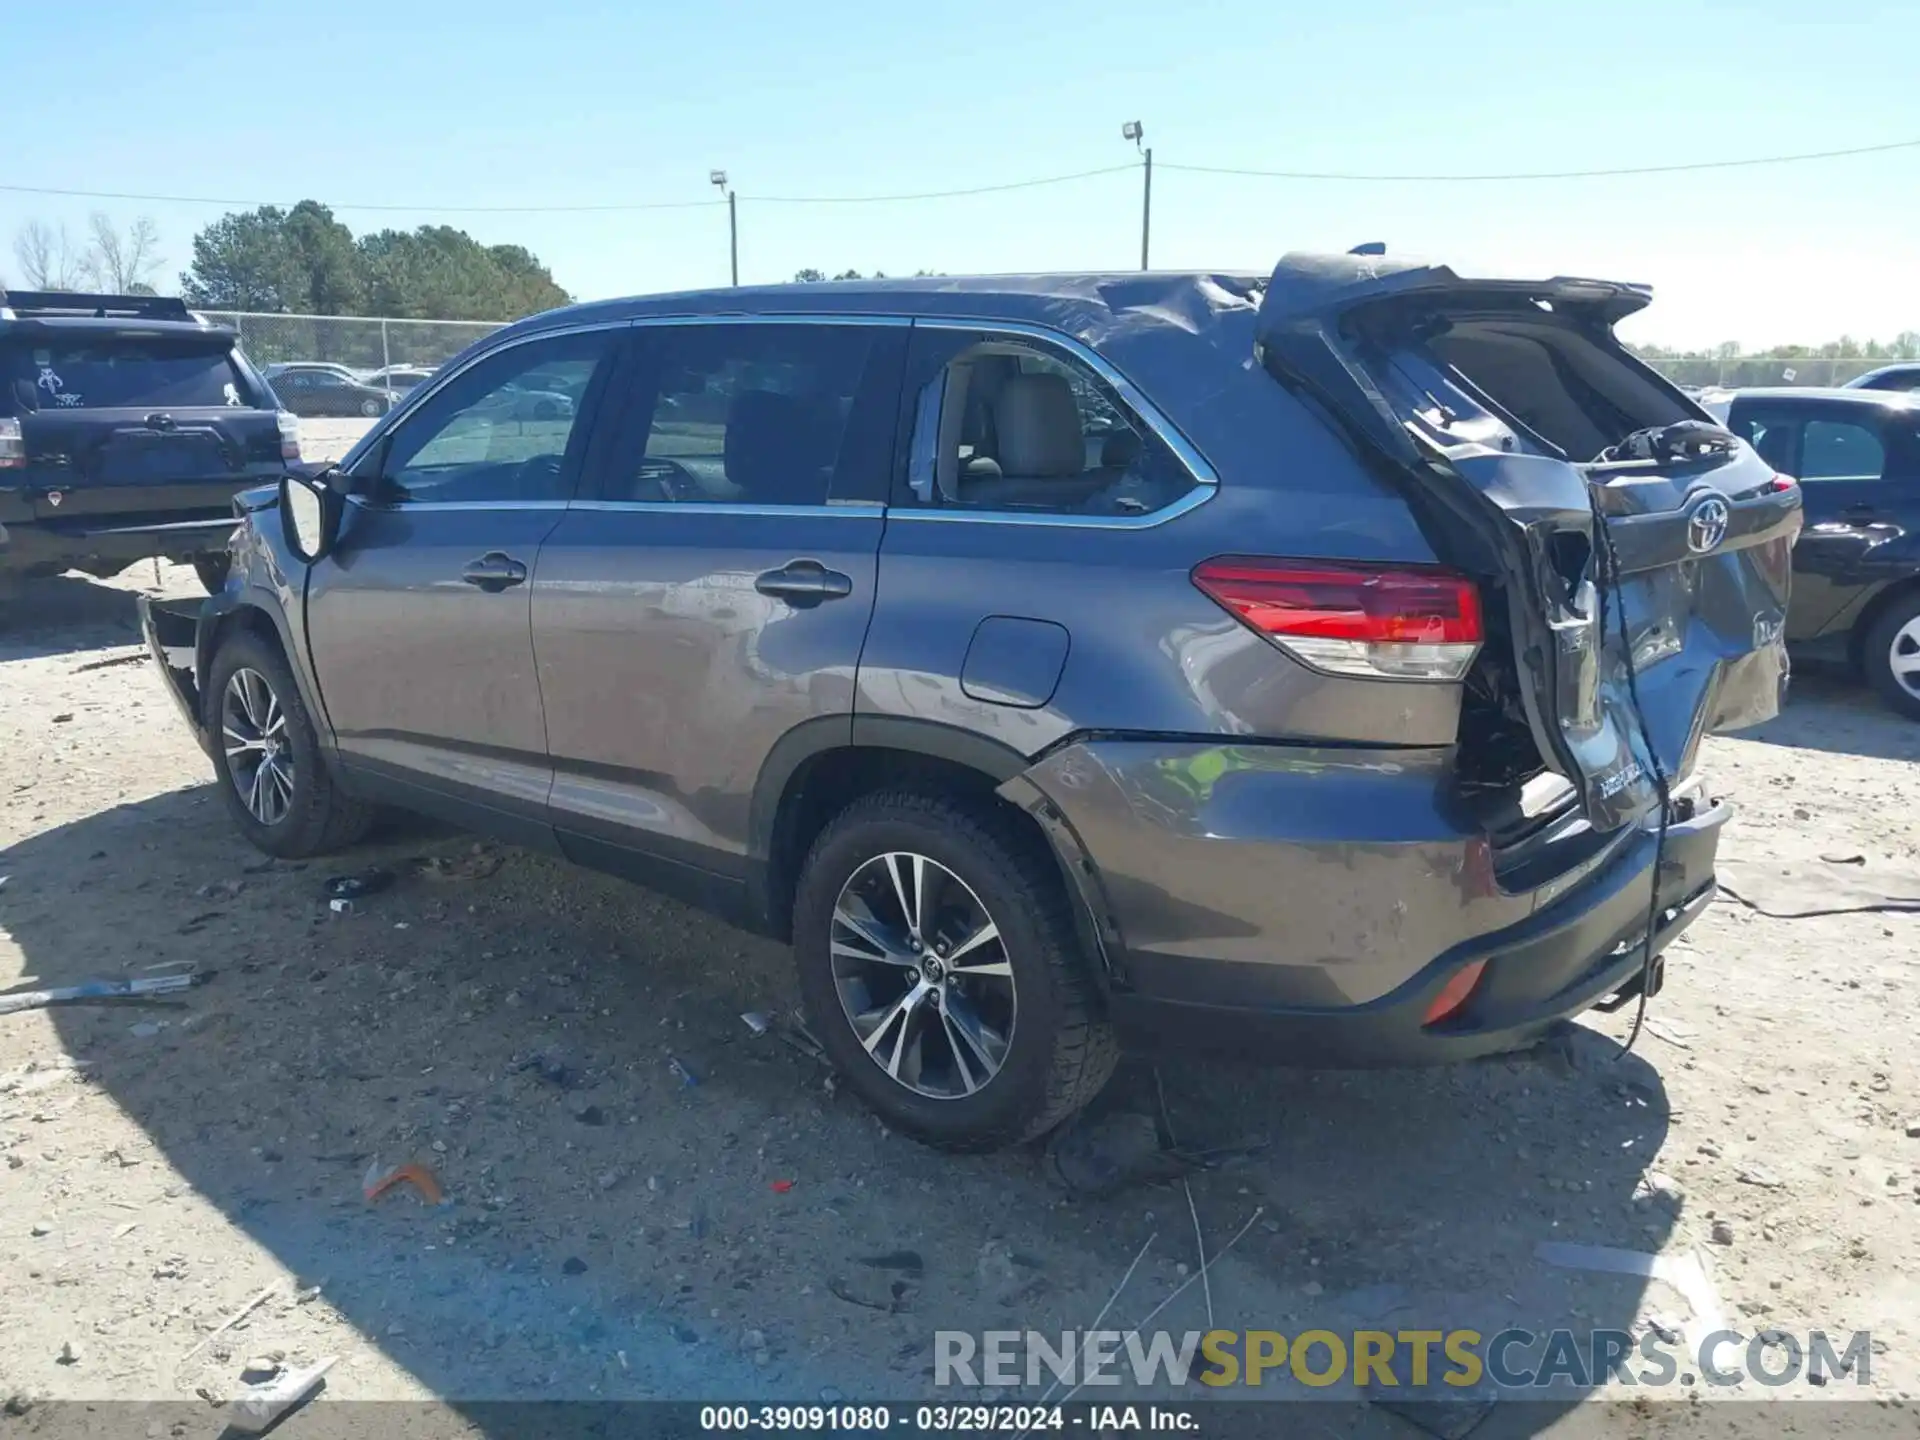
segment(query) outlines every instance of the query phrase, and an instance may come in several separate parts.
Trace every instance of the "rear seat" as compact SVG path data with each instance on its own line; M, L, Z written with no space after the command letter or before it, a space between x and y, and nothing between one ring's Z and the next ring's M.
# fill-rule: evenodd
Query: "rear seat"
M986 508L1042 507L1067 510L1084 504L1119 476L1117 470L1087 470L1086 443L1078 406L1067 378L1050 372L1007 376L992 403L999 475L965 474L958 480L958 499L964 504Z

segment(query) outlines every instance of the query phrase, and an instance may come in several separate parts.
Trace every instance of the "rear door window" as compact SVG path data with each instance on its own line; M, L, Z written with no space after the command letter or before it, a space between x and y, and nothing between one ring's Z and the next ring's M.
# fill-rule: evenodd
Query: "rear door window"
M912 504L995 512L1124 517L1150 514L1174 502L1194 487L1195 477L1098 374L1078 359L1040 341L985 332L928 331L916 332L909 382L919 381L908 481Z
M1831 480L1879 480L1885 472L1886 454L1882 441L1875 429L1851 421L1809 420L1804 428L1801 447L1801 466L1798 478L1804 482Z
M252 406L257 400L226 346L121 338L105 338L80 342L9 345L0 350L0 373L15 404L23 410L174 409Z

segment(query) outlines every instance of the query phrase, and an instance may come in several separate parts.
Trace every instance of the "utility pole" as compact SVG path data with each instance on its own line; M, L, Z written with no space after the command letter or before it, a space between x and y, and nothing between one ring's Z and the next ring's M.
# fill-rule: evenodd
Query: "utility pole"
M710 182L725 194L729 213L730 269L730 284L737 288L739 284L738 252L737 203L735 192L729 187L727 172L715 169L710 171Z
M1143 190L1140 269L1145 272L1149 267L1152 171L1153 153L1151 147L1144 146L1144 128L1138 120L1124 123L1122 130L1123 139L1133 140L1143 157Z

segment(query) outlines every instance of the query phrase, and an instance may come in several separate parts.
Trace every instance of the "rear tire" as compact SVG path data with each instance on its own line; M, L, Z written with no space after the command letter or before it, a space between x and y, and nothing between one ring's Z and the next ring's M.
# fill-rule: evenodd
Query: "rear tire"
M1867 633L1862 646L1862 659L1867 681L1889 707L1910 720L1920 721L1920 592L1900 598L1880 616Z
M810 849L797 889L792 929L799 986L810 1024L846 1082L887 1124L930 1145L951 1150L991 1150L1045 1133L1088 1103L1109 1079L1119 1052L1072 918L1069 898L1043 843L985 804L911 791L883 791L858 799L827 826Z
M360 415L367 418L376 418L381 412L381 407L378 401L370 398L360 401L359 410Z
M231 569L231 557L227 552L192 556L190 562L203 588L212 596L223 591Z
M376 820L376 810L342 793L327 770L316 731L286 660L277 646L252 631L239 631L223 642L209 671L204 720L214 740L216 777L230 815L249 843L278 858L307 858L342 848L364 838Z

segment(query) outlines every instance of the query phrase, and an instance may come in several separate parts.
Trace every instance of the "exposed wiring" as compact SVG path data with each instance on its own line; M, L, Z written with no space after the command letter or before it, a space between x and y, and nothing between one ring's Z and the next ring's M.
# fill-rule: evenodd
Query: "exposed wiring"
M1653 947L1659 912L1659 894L1670 815L1670 781L1654 743L1637 685L1637 673L1628 626L1619 561L1595 488L1589 485L1589 500L1603 568L1598 596L1600 637L1604 653L1608 589L1616 591L1618 632L1622 643L1629 701L1654 779L1659 807L1654 856L1651 873L1638 998L1633 1026L1619 1058L1631 1052L1642 1030L1649 1000L1648 990L1655 959Z
M1157 168L1196 174L1349 183L1463 183L1536 181L1652 175L1754 167L1817 161L1920 148L1920 138L1850 148L1723 160L1672 163L1659 165L1554 171L1452 174L1425 173L1391 174L1266 170L1160 161Z

